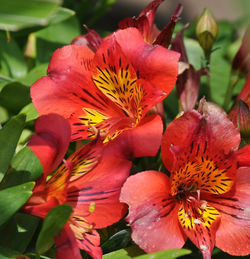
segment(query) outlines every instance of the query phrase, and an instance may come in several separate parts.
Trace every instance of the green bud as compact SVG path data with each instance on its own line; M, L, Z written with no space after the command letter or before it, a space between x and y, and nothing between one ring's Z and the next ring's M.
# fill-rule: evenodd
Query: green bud
M198 21L196 28L196 35L201 46L204 50L206 52L210 51L217 35L218 31L218 26L210 10L211 9L205 8L201 16Z

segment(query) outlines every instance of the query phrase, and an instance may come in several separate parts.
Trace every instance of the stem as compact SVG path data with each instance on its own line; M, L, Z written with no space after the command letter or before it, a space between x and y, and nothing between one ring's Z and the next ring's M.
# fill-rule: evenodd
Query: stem
M236 74L231 70L229 83L228 86L225 99L224 102L224 103L223 107L226 112L228 109L228 107L230 103L233 92L233 90L235 86L238 82L240 79L239 73Z
M206 95L207 101L211 101L211 90L210 81L210 77L208 74L207 79L207 97ZM206 53L205 51L206 64L205 64L208 71L209 73L210 69L210 63L211 51L207 51Z

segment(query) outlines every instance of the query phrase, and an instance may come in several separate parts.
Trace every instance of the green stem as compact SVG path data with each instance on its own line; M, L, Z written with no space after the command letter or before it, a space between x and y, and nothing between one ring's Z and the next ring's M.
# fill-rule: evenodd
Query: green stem
M207 95L206 97L207 101L211 101L211 86L210 77L208 74L207 79ZM206 63L205 65L209 73L210 69L210 63L211 51L206 51L208 52L205 52Z
M230 76L230 78L226 94L223 107L225 111L227 111L232 97L233 91L233 90L235 86L238 82L240 79L239 73L233 73L233 71L231 71Z

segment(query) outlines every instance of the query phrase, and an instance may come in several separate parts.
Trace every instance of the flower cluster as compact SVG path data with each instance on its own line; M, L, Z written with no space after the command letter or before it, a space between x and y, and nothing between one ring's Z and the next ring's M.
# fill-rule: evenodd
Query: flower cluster
M155 13L163 0L154 0L136 17L123 19L119 24L119 29L103 38L94 30L89 29L87 34L76 37L71 43L55 51L48 66L47 75L41 78L31 86L31 96L33 104L40 116L35 122L35 133L30 139L27 145L38 158L43 168L43 174L37 179L31 196L22 207L22 212L45 219L50 211L58 205L69 204L72 208L72 212L59 235L55 236L56 258L82 258L80 250L84 250L93 258L102 258L99 229L105 228L125 218L132 230L132 240L147 253L170 249L182 248L188 239L198 248L205 259L210 259L215 246L231 255L242 256L250 254L250 145L245 144L249 139L250 121L249 102L250 98L249 76L229 115L220 107L212 102L210 94L200 99L201 76L209 76L209 60L213 44L217 34L217 24L209 10L205 11L198 23L196 32L207 61L198 71L189 63L183 39L184 28L177 33L173 33L182 11L182 5L178 5L168 24L160 31L154 23ZM165 127L166 121L163 102L173 89L176 83L179 105L179 115ZM157 157L159 171L146 165L140 169L132 168L133 163L145 156ZM233 64L241 64L241 57L238 53ZM69 145L74 145L74 151L69 151Z

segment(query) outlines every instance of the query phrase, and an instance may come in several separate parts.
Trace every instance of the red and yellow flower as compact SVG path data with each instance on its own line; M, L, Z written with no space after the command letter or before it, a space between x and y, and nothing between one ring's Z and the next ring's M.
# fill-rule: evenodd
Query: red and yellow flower
M214 105L202 102L198 112L194 110L186 112L182 116L170 123L163 137L162 148L162 157L166 168L171 174L170 179L166 174L155 171L145 171L129 177L122 188L120 200L129 205L129 214L127 218L132 228L132 238L139 246L147 252L153 252L165 249L181 248L188 237L200 250L204 258L210 258L214 245L232 255L246 255L250 253L250 245L249 241L250 231L250 209L249 205L250 195L250 166L246 161L250 161L249 146L237 151L240 141L240 134L231 121L227 119L226 115L219 110Z
M50 178L47 178L48 173L52 173L54 168L58 166L60 162L59 158L63 157L65 153L65 148L60 144L63 143L67 148L70 140L70 128L68 122L63 118L56 114L41 116L36 122L36 130L39 129L31 139L28 145L31 149L38 157L44 169L46 168L46 173L38 179L32 195L23 208L24 212L43 218L45 217L50 209L57 205L67 203L73 207L73 212L61 233L55 240L57 248L57 258L82 258L80 254L79 248L84 250L90 254L93 258L101 258L102 254L99 235L95 229L108 226L116 222L123 217L126 211L126 205L119 202L120 188L128 176L131 166L131 162L121 157L117 152L113 152L112 144L103 146L102 142L97 139L86 145L68 158L57 170ZM58 154L56 156L46 154Z
M31 88L31 95L33 103L39 113L44 114L56 112L64 117L70 122L72 129L71 142L94 137L97 129L104 138L105 143L127 130L132 131L147 121L158 120L158 128L162 128L162 124L160 116L150 115L148 117L153 116L149 120L146 116L151 107L163 100L173 88L177 77L178 63L179 54L175 52L156 45L154 46L146 44L140 32L135 28L129 28L122 30L118 30L105 40L99 47L95 53L86 47L77 45L69 45L55 51L50 62L48 69L48 76L40 78ZM161 135L161 131L158 135L154 135L151 141L160 143Z

